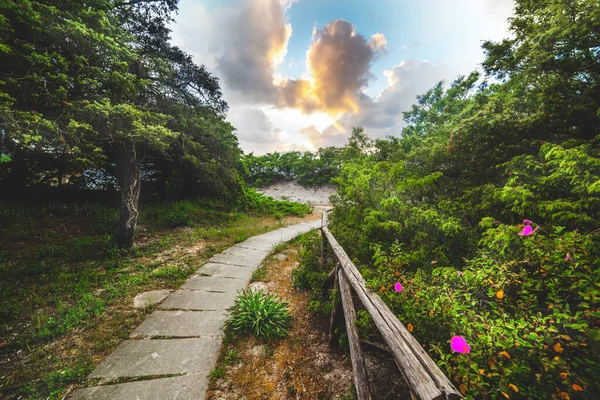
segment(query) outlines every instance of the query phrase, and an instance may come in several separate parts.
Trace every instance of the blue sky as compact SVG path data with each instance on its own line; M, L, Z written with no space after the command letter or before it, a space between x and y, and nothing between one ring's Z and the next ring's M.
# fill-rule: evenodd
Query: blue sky
M181 0L179 16L172 27L174 42L192 55L221 80L225 98L230 106L229 119L237 129L241 147L247 152L263 153L276 150L312 150L324 145L343 145L352 125L360 124L374 137L400 134L402 127L401 111L410 107L416 96L440 80L452 81L458 74L466 74L475 69L483 59L481 44L483 40L499 40L509 35L507 19L512 13L512 0ZM374 33L385 38L385 46L372 44ZM398 110L395 116L383 110ZM355 29L354 35L350 34L349 26ZM312 33L316 27L318 35Z

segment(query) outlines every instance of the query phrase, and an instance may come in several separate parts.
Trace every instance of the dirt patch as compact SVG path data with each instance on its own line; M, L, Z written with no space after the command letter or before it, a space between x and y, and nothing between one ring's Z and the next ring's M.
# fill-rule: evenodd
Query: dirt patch
M313 205L328 205L331 203L329 199L330 196L335 193L335 188L331 186L324 186L312 188L308 188L301 186L295 182L282 182L260 189L259 192L279 200L285 200L303 203L309 203Z

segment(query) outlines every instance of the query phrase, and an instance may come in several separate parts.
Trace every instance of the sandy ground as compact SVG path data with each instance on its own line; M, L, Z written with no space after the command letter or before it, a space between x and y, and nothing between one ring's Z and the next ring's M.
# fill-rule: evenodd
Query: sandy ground
M279 200L285 200L303 203L310 203L313 205L330 205L329 196L335 193L335 188L331 186L327 186L312 188L306 188L297 184L296 182L284 182L260 189L259 192Z

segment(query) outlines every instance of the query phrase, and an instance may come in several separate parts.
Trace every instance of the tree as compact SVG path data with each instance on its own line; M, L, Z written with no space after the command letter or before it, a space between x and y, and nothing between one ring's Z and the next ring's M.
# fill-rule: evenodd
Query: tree
M0 127L3 133L2 161L8 161L10 172L9 187L47 182L48 177L27 175L27 163L40 164L38 160L49 159L39 170L41 174L62 176L66 173L81 174L84 170L115 165L121 188L120 223L115 242L121 247L132 246L139 209L139 197L142 179L142 167L146 160L161 160L186 159L192 166L207 170L233 171L237 167L232 159L239 152L232 128L223 118L228 105L222 100L218 81L202 66L195 65L191 57L169 43L168 24L177 4L176 0L147 0L117 1L93 0L84 4L77 2L64 2L51 7L43 1L1 2L0 50L6 57L0 68ZM219 164L218 159L224 155L228 162ZM213 146L214 153L207 153L206 145ZM208 163L219 167L206 168Z

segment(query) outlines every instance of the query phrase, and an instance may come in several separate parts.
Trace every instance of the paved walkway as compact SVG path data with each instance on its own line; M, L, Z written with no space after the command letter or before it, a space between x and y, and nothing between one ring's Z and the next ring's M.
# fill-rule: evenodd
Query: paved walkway
M74 392L72 399L116 400L121 399L157 400L178 399L204 399L209 380L208 375L215 365L223 334L222 327L226 317L226 309L232 306L239 290L247 286L254 271L277 244L288 241L321 225L318 220L287 227L253 237L214 256L177 290L169 295L151 315L123 342L91 373L89 378L99 379L99 386L80 389Z

